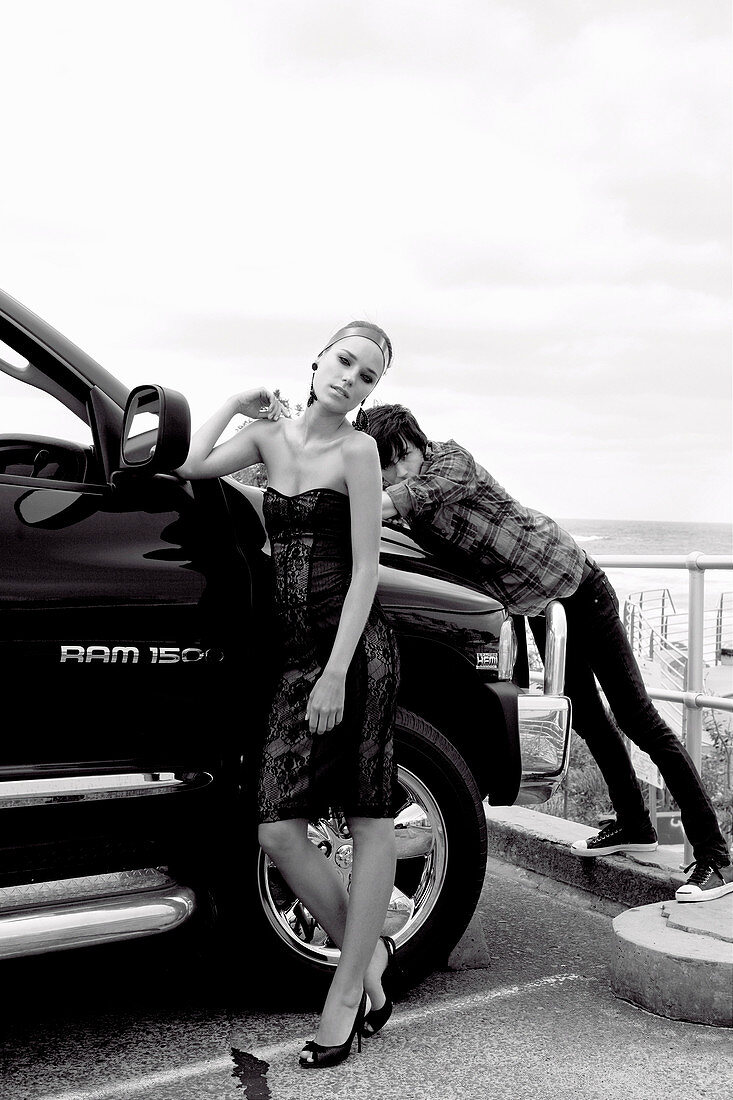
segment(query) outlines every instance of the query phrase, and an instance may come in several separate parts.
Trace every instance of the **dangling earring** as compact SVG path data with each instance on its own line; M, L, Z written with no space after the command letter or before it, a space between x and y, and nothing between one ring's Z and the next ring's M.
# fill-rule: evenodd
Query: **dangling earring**
M357 413L354 423L355 430L367 432L368 428L368 416L363 407L363 402L362 402Z
M307 402L307 407L311 406L314 402L318 400L314 390L314 380L312 376L311 380L309 396ZM312 365L312 370L314 373L317 369L318 364L315 361Z

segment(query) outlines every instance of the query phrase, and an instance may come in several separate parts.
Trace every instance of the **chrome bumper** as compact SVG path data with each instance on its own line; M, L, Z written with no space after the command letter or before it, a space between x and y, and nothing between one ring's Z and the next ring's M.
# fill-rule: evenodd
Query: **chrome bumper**
M151 869L0 888L0 958L33 955L147 936L171 930L183 924L195 911L196 901L193 891L178 884L161 869Z
M522 762L522 776L520 790L516 801L517 805L529 805L547 802L567 773L571 735L571 705L568 697L525 694L518 697L520 747Z

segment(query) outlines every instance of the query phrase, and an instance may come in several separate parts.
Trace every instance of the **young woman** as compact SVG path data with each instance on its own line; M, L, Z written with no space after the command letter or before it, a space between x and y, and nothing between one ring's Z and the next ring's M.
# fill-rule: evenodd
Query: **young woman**
M394 953L394 943L382 934L395 871L392 732L398 673L397 648L375 597L381 524L381 473L376 442L345 419L369 396L392 359L391 343L383 330L367 322L353 322L333 335L312 366L311 392L305 413L294 421L281 416L279 402L267 388L235 395L194 435L187 461L177 472L189 480L220 476L260 461L266 465L268 480L263 513L272 546L275 614L281 641L282 671L271 708L258 785L259 841L292 889L342 951L314 1039L303 1048L299 1063L305 1067L331 1066L347 1058L355 1035L372 1034L384 1024L392 1008L381 981ZM336 869L307 838L307 822L336 804L345 814L354 844L351 888L348 896ZM238 413L257 418L224 444L215 445L230 419ZM360 428L366 416L360 406L355 424Z

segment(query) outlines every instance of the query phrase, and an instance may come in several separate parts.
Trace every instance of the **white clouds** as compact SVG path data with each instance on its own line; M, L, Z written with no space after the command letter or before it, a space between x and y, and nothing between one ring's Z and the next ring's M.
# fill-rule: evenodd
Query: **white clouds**
M4 15L3 102L17 105L3 119L8 165L0 183L4 286L131 382L158 368L191 398L195 419L248 377L275 377L292 396L323 333L354 314L380 321L394 337L398 361L384 392L441 413L440 382L451 379L443 418L431 431L482 441L480 402L526 405L503 449L531 469L564 462L557 514L582 514L588 423L602 463L612 456L604 498L610 511L653 506L660 515L700 513L694 485L681 495L681 469L698 454L713 499L726 501L731 485L718 460L729 446L729 176L728 17L713 0L604 0L455 0L450 5L378 0L369 5L297 0L129 3L112 15L107 5L70 0L16 6ZM665 414L679 422L678 456L652 496L626 477L624 414L612 390L632 384L634 399L652 406L660 389L678 403ZM700 386L708 433L687 447L690 381ZM549 395L563 430L543 449L541 408ZM654 413L648 414L645 470L657 469ZM609 417L595 424L599 404Z

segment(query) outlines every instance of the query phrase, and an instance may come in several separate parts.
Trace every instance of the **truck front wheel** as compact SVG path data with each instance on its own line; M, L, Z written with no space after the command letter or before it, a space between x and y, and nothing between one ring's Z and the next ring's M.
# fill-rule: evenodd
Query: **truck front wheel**
M400 966L410 981L444 963L464 931L476 907L484 879L487 847L485 819L480 795L472 775L460 753L439 731L414 713L398 708L395 729L395 753L401 805L395 820L397 871L384 931L395 940ZM292 981L295 971L325 975L331 974L338 960L338 950L302 903L294 896L273 863L261 850L257 859L257 897L265 931L270 964L286 969ZM334 864L348 889L351 871L351 839L345 821L337 816L309 823L309 837Z

